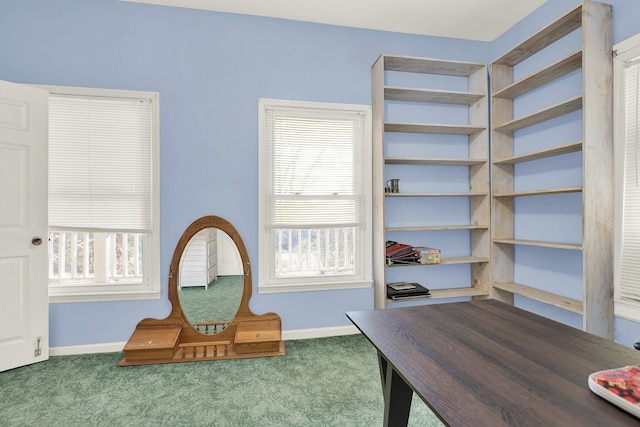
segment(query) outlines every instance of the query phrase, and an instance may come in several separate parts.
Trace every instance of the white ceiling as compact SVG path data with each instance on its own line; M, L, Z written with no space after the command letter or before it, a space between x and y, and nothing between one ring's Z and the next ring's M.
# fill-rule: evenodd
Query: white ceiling
M126 1L242 14L263 16L351 27L484 41L492 41L548 0L121 0Z

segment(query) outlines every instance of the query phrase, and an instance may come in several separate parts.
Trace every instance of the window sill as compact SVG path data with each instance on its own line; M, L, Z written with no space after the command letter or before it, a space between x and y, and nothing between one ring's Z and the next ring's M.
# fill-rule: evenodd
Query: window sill
M117 290L103 291L105 290L84 290L74 289L72 293L67 287L65 290L59 289L49 288L49 303L64 303L87 302L127 301L136 300L151 300L160 299L161 294L160 289Z
M261 294L292 292L319 291L327 291L349 289L355 289L370 288L373 284L371 280L363 280L361 281L333 282L321 283L307 283L285 284L265 284L259 285L258 293Z
M640 322L640 303L624 302L616 301L614 307L614 315L628 320L636 322Z

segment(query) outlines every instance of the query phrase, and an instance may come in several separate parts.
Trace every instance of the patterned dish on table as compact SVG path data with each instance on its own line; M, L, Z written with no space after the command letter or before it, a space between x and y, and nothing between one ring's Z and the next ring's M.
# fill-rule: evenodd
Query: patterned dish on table
M589 375L588 383L590 388L594 393L635 416L640 418L640 365L637 365L596 372Z

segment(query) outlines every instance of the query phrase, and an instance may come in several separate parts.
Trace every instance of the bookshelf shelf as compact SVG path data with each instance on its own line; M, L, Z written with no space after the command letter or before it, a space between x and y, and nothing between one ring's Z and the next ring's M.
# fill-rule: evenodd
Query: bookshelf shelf
M555 194L564 194L580 192L582 191L582 187L569 187L565 188L547 189L537 190L516 192L500 193L494 193L493 197L498 198L508 198L530 196L548 195Z
M465 297L482 297L486 298L489 296L489 292L485 290L474 287L467 287L463 288L453 288L437 290L430 290L432 300L433 299L456 298Z
M472 264L489 263L489 257L469 256L462 256L460 257L446 257L441 260L441 264L447 265L448 264Z
M481 165L486 163L488 159L447 159L425 158L385 158L384 160L385 164L392 165L427 165L450 166L464 166Z
M386 100L391 100L413 102L438 103L449 104L470 105L483 98L484 95L465 92L443 91L438 91L421 89L390 87L385 87L384 94Z
M508 86L492 95L498 98L513 99L567 74L573 71L581 68L582 62L582 51L578 51L567 56L561 60Z
M383 55L384 65L384 70L414 73L441 75L464 77L470 76L487 67L483 64L460 61L445 61L437 59L390 55Z
M425 231L432 231L455 230L488 230L490 225L443 225L441 226L426 226L404 227L387 227L384 229L388 232L402 232Z
M430 297L411 300L414 301L425 301L441 299L460 298L469 298L469 297L481 299L485 299L489 297L489 292L485 290L473 287L461 287L459 288L435 289L430 290ZM402 303L403 301L387 299L387 303Z
M531 56L582 26L582 21L583 7L582 5L575 8L563 16L518 45L493 62L493 64L512 66L516 65Z
M581 244L569 243L554 242L544 241L530 240L520 239L510 239L494 238L493 242L497 244L518 245L529 246L533 246L558 249L577 250L582 250L583 248Z
M436 134L465 135L472 135L485 130L486 127L467 125L455 125L433 124L409 123L398 123L388 122L384 124L385 132L413 133Z
M529 115L518 118L494 127L494 130L498 132L511 132L525 128L578 110L582 108L582 96L578 96L568 100L538 111Z
M454 192L450 193L386 193L384 196L394 198L401 197L399 198L408 197L470 197L483 196L487 196L490 194L487 192Z
M556 294L519 284L515 283L494 283L494 288L510 293L519 295L538 301L557 307L579 314L583 314L583 305L581 301L576 300L560 296Z
M548 158L580 151L582 150L582 141L578 141L549 148L525 154L494 160L492 164L499 165L510 165Z
M436 264L420 264L416 263L387 265L387 268L394 268L417 267L431 267L441 265L464 264L473 264L488 263L490 259L485 257L469 256L461 256L459 257L449 257L441 258L440 263Z

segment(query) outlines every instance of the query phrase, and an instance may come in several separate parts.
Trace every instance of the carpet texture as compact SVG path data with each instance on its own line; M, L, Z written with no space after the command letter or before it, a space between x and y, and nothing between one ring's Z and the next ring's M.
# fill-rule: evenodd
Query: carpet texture
M115 366L124 354L110 353L53 357L48 361L0 373L0 426L7 426L248 426L358 426L382 426L383 406L376 351L361 334L335 337L286 341L286 356L249 359L122 367ZM421 400L414 395L409 426L431 427L443 425Z

